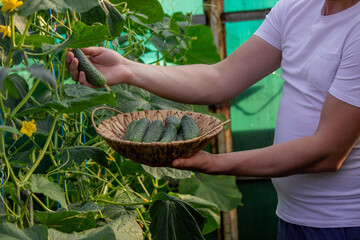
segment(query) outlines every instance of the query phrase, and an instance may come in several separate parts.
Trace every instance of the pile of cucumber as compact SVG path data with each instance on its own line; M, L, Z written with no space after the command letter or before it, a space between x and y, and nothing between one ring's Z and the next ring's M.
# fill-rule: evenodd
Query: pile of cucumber
M185 115L180 119L176 116L170 116L166 117L164 124L161 120L155 120L152 122L147 118L141 118L141 119L132 121L129 125L124 138L126 140L137 142L164 142L179 141L183 141L198 137L201 135L200 131L197 125L191 116Z

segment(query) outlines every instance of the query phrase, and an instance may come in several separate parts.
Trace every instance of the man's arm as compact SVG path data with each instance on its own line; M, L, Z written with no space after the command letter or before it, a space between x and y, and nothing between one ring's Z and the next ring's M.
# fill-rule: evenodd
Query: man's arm
M228 101L240 93L253 84L280 67L281 59L281 51L280 51L257 36L253 36L226 59L216 64L210 65L199 64L179 66L159 66L149 65L133 62L122 57L113 51L102 48L93 48L83 49L85 54L89 56L91 61L98 70L104 74L107 79L109 85L124 83L140 87L162 97L179 102L194 104L213 104ZM68 69L73 79L85 85L89 85L83 72L79 73L77 69L79 63L69 51L67 61Z
M126 83L138 86L165 98L184 103L199 104L213 104L228 101L252 85L280 67L281 59L281 52L257 36L253 36L226 59L214 65L204 65L200 64L192 65L168 67L155 67L150 65L132 64L130 66L132 77Z
M335 171L339 169L353 147L360 138L360 108L351 105L341 101L329 94L328 94L323 107L318 127L316 131L312 136L304 137L264 148L253 150L223 154L212 155L205 152L201 152L187 159L179 159L174 161L172 166L183 169L190 169L205 172L211 174L225 174L247 176L270 177L280 177L295 174Z

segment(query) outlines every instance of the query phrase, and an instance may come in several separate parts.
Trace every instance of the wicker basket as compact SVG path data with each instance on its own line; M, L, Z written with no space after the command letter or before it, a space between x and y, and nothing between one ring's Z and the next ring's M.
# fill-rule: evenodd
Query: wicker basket
M187 111L165 110L149 110L127 113L123 113L115 109L107 107L100 107L93 110L91 117L93 125L96 131L108 144L113 149L124 157L135 160L141 163L161 163L170 162L177 158L185 158L190 156L201 150L207 145L214 140L217 135L223 130L223 126L231 121L229 120L223 122L212 116L204 114ZM199 127L202 136L196 138L184 141L175 141L167 143L160 142L146 143L135 142L124 140L125 133L130 122L146 117L151 121L158 120L164 121L166 117L172 115L181 119L181 117L186 114L191 116ZM94 113L101 109L109 109L118 112L119 114L101 122L99 126L96 125L94 119Z

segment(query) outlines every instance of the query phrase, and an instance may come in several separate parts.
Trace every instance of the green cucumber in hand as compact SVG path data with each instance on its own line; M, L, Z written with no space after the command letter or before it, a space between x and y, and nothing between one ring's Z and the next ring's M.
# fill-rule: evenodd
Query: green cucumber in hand
M75 58L77 58L79 62L78 69L79 71L83 71L86 75L87 81L91 84L97 87L103 87L106 85L107 81L105 77L94 67L90 61L86 56L81 49L74 49L70 50L74 53Z

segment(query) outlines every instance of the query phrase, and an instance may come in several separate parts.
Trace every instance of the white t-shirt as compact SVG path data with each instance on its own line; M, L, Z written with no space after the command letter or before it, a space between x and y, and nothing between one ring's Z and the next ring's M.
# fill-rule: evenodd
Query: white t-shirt
M280 143L313 134L317 127L322 107L327 93L349 104L360 107L360 2L350 8L338 13L326 16L322 14L324 0L280 0L268 15L263 23L255 34L278 49L282 51L282 66L284 83L283 94L279 107L274 144ZM272 179L278 195L277 215L282 219L291 223L306 226L326 228L333 227L347 227L360 226L360 144L358 143L344 162L340 170L336 172L309 174L302 174Z

